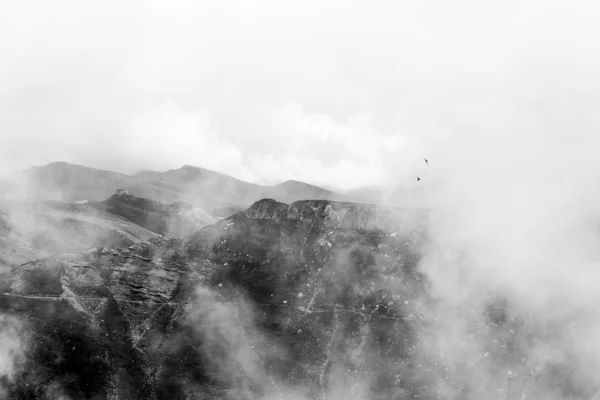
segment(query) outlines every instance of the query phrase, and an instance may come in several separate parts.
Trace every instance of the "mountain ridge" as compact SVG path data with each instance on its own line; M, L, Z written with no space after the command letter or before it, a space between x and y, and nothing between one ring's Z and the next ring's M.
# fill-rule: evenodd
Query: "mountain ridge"
M381 294L393 273L402 273L407 291L402 298L393 298L397 304L421 287L414 266L418 260L414 244L407 235L379 235L381 225L368 225L380 208L323 200L303 201L287 204L263 198L246 209L181 239L155 235L144 242L91 249L74 254L43 257L0 274L0 310L20 315L31 335L27 359L5 390L14 398L37 398L58 392L69 398L94 399L239 399L290 398L306 390L307 398L318 398L334 389L326 381L336 375L330 368L345 365L365 377L370 374L386 381L384 388L374 380L370 392L390 395L411 387L419 380L415 373L395 383L387 377L388 364L408 358L398 352L413 328L404 322L382 337L376 333L408 312L393 308L388 297ZM332 351L336 354L356 354L346 361L322 356ZM338 252L350 252L346 267L337 262ZM359 279L359 286L343 276L343 268ZM379 357L370 357L370 346L380 346ZM125 199L132 195L122 190L114 196ZM375 256L385 265L385 270L375 265ZM361 215L365 217L360 224L352 224Z
M93 248L66 253L38 254L22 246L12 246L24 260L0 269L0 311L5 335L20 348L12 377L0 381L0 397L19 399L58 398L100 400L126 399L153 400L191 399L258 400L290 399L307 400L351 398L368 399L440 399L438 382L454 398L489 398L490 388L477 374L486 367L502 378L516 398L592 399L594 386L574 385L582 378L568 359L547 360L531 354L528 344L537 340L544 349L556 343L546 324L526 320L502 293L490 293L487 301L474 309L479 328L468 330L470 340L485 346L476 363L456 365L456 358L444 356L443 348L429 350L431 334L445 339L449 333L445 320L438 321L439 313L451 310L436 307L439 298L420 262L427 261L429 211L327 200L300 200L289 204L265 197L245 209L179 238L156 234L136 225L148 223L126 209L111 214L106 209L95 216L112 220L123 233L135 228L139 234L132 240L101 241ZM159 220L167 219L184 204L158 204L121 190L110 201L158 214ZM9 213L0 212L0 250L6 250L2 237L10 238L16 227ZM52 202L46 206L64 213L84 213L95 205ZM83 239L70 223L56 228L66 239L78 241ZM31 226L38 232L41 225L36 221ZM532 364L535 368L535 379L530 380Z
M285 202L291 202L303 199L316 199L346 201L358 201L360 200L303 182L291 180L275 185L269 186L250 183L216 171L184 164L181 168L164 171L140 171L131 175L63 162L53 162L43 166L36 166L20 171L15 175L12 183L14 187L32 198L72 202L77 201L103 201L120 189L126 190L139 197L166 203L174 203L180 201L194 205L209 211L231 207L247 207L260 199L270 197ZM12 191L5 190L4 196Z

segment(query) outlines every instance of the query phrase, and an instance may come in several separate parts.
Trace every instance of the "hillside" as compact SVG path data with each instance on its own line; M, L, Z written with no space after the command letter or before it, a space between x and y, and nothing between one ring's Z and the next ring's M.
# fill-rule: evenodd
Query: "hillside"
M178 200L197 205L203 204L209 209L220 207L242 206L259 194L262 186L252 184L211 170L186 165L181 168L162 172L143 171L134 176L138 181L166 187L175 187L181 195Z
M102 202L92 203L87 203L86 207L92 208L125 218L131 222L161 235L176 236L186 236L208 225L215 223L219 220L201 209L182 202L167 204L134 196L126 191L120 190L108 199Z
M530 318L498 293L489 293L489 302L471 311L475 317L461 341L456 339L455 327L438 313L460 313L466 310L436 309L438 299L421 267L422 251L428 244L428 212L343 202L301 201L288 204L265 198L245 210L183 238L155 236L136 243L115 243L75 254L56 255L5 268L0 274L0 310L3 314L3 340L11 349L7 360L15 360L13 375L0 386L4 398L25 399L37 398L162 400L183 399L267 400L288 399L486 399L501 388L500 399L593 399L595 391L569 359L530 352L532 342L541 350L554 348L556 328ZM473 343L481 352L465 353ZM73 205L55 204L59 210Z
M124 247L150 240L159 235L186 236L219 220L201 209L182 203L166 204L133 196L125 191L119 191L108 199L101 202L64 203L55 201L37 202L0 202L0 266L17 265L54 254L78 252L94 247Z
M5 273L0 278L0 308L20 314L30 330L31 345L26 364L7 390L16 398L27 398L39 393L58 393L77 399L223 399L296 398L302 393L310 399L357 389L374 399L427 390L420 374L403 366L412 358L406 351L418 325L411 320L404 302L422 295L424 281L415 268L419 258L417 250L426 214L347 203L303 201L287 205L266 198L250 208L181 240L159 237L125 248L93 250L77 255L43 259ZM350 379L347 389L333 384L341 367L344 379Z
M270 198L285 202L292 202L305 199L332 200L352 200L352 198L312 185L302 182L290 180L280 184L271 186L258 185L246 182L214 171L192 166L183 166L182 168L163 172L152 172L146 171L135 174L136 178L158 185L166 185L166 187L178 187L183 195L182 200L190 203L195 204L208 193L214 200L224 205L220 207L242 206L246 207L263 198Z
M269 198L286 203L292 203L299 200L320 200L343 201L352 201L353 199L348 196L344 196L323 188L298 181L293 180L289 180L280 184L269 187L263 190L257 201L264 198Z
M102 201L113 195L117 190L122 189L135 193L139 196L167 203L177 201L179 195L175 189L156 186L151 183L138 181L133 177L110 171L101 170L63 162L53 162L44 166L34 167L20 171L12 177L12 183L15 188L29 198L37 201L52 200L67 202L72 202L85 200L90 201ZM11 193L4 193L5 197Z
M250 183L213 171L198 167L188 166L163 172L143 171L132 176L56 161L45 166L35 167L22 171L14 176L12 182L4 182L0 184L4 190L0 191L1 198L17 198L20 194L29 199L71 202L86 200L92 202L103 201L120 189L128 191L135 196L165 203L184 202L203 209L210 213L215 209L244 208L263 198L272 198L279 201L290 202L307 199L314 199L348 201L353 199L319 187L296 181L289 181L273 186L263 186Z
M81 206L56 202L34 202L28 203L18 202L0 202L0 266L18 265L54 254L79 252L96 246L105 247L114 247L127 246L146 241L157 236L157 234L119 216L90 209L85 209Z

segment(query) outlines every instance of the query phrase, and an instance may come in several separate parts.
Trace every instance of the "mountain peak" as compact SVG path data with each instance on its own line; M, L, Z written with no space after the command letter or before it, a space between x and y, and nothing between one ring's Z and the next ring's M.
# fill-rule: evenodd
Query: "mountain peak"
M117 189L116 194L114 195L119 196L131 196L131 192L128 191L123 189Z
M395 231L410 229L417 227L422 227L429 213L423 210L397 208L367 204L322 200L302 200L287 204L269 198L265 198L256 202L243 213L250 219L259 220L275 220L279 222L292 221L308 221L332 228L351 229L361 231L382 232L391 233Z
M202 170L206 170L206 168L201 167L188 164L184 164L180 169L185 169Z
M72 164L65 161L52 161L47 164L47 166L73 166L77 164Z
M162 175L164 176L179 177L179 178L187 181L191 180L212 178L219 179L235 180L236 181L243 182L238 179L223 173L202 167L186 164L176 169L171 169L167 171L163 172L146 172L147 175L158 176Z
M36 173L50 171L50 173L84 173L91 174L110 175L124 177L128 177L127 175L117 172L71 163L63 161L55 161L42 165L38 165L19 171L22 173Z
M202 172L218 174L223 175L226 175L219 172L206 168L203 167L186 164L185 164L180 167L180 168L168 170L171 171L179 171L198 172Z
M312 187L321 189L323 189L317 186L304 182L296 180L290 179L292 180L287 180L283 182L276 186L286 186L299 185L308 187Z

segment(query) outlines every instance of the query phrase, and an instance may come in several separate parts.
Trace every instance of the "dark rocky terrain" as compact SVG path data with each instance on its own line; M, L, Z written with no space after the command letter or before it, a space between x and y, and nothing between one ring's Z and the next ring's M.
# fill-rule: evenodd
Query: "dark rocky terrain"
M489 292L487 304L473 304L471 310L436 307L438 299L431 294L431 282L419 267L423 252L428 246L427 211L318 200L283 203L263 198L245 210L184 236L172 237L149 231L163 229L167 220L188 206L162 204L121 192L102 203L21 205L33 218L35 227L47 226L47 236L63 246L74 245L68 254L49 245L32 245L30 236L20 234L7 218L0 219L6 253L8 238L27 248L12 247L16 253L0 274L0 341L0 397L10 399L295 399L502 399L537 400L592 399L596 389L580 361L563 357L545 358L530 349L568 354L560 345L560 328L520 313L506 298ZM468 324L466 335L457 333L453 315ZM97 237L85 233L93 226L102 226ZM104 240L106 233L116 234L117 240ZM84 243L96 246L82 251ZM53 224L39 223L52 217Z
M2 275L0 305L5 315L17 317L24 333L20 338L25 349L14 378L3 383L11 398L57 398L58 394L74 399L217 399L288 398L302 394L308 398L322 398L327 393L348 390L363 391L364 398L388 398L395 393L418 393L425 384L411 370L410 344L415 332L414 316L403 310L403 306L425 289L425 282L416 269L425 213L345 203L302 201L289 205L266 199L241 212L183 239L157 236L130 246L100 247L78 254L42 258L13 268Z

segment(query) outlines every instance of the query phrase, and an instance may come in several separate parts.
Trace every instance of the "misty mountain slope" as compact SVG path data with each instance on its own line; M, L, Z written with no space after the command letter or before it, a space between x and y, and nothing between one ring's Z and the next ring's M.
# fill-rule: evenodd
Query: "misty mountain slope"
M212 214L214 217L221 218L226 218L240 212L244 211L246 209L243 207L223 207L221 208L216 208L212 210Z
M185 195L182 200L193 203L207 193L213 196L213 200L224 205L242 205L247 206L263 198L271 198L284 202L293 202L299 200L313 199L328 200L352 200L350 198L316 186L297 181L290 180L274 186L265 186L249 183L226 175L221 173L202 168L186 165L181 168L162 172L143 171L134 176L146 181L179 187Z
M124 248L96 248L83 253L41 259L0 274L0 308L4 316L4 341L15 349L8 360L13 362L11 378L2 380L0 387L8 398L135 399L391 399L509 399L592 400L597 389L585 379L584 365L573 364L560 346L559 329L523 313L507 298L489 292L489 302L466 309L442 307L420 267L423 249L428 247L427 212L422 211L323 201L299 201L289 205L265 198L243 211L181 239L158 237ZM453 319L467 323L465 336L458 331ZM556 357L549 357L551 349L558 352Z
M134 196L126 191L120 190L108 199L102 202L92 203L87 203L88 207L122 217L138 225L158 234L172 236L186 236L203 227L217 222L219 220L202 209L183 203L166 204Z
M25 240L22 240L19 236L12 233L11 232L12 225L5 214L0 214L0 270L5 267L10 265L21 264L28 261L41 258L47 255L45 251L32 245Z
M209 209L217 207L225 207L245 205L257 197L261 187L220 173L203 168L186 165L178 169L169 170L164 172L143 171L136 174L135 178L141 181L169 187L176 187L181 194L180 200L186 202L199 205L204 208Z
M119 189L129 190L139 196L163 202L175 202L180 198L176 188L167 188L154 185L148 182L141 182L130 176L110 171L106 171L63 162L53 162L44 166L34 167L19 172L13 179L13 186L28 198L38 200L55 200L67 202L72 202L85 200L90 201L102 201L110 197Z
M100 202L112 196L117 190L122 189L130 192L135 196L165 203L185 202L211 212L215 209L223 211L233 208L242 209L263 198L271 198L285 202L310 199L349 201L354 199L311 185L296 181L289 181L273 186L263 186L250 183L213 171L198 167L188 166L163 172L143 171L132 176L61 162L54 162L44 166L35 167L22 171L15 175L11 181L4 181L0 183L3 198L12 199L26 198L30 200L55 200L69 202L81 201Z
M271 198L284 203L291 203L300 200L319 200L342 201L357 201L351 197L338 194L332 191L302 182L293 180L289 180L280 184L269 187L262 191L260 198Z
M244 212L205 228L183 241L159 237L126 249L96 249L77 256L43 259L2 275L2 309L20 316L35 334L27 346L30 361L7 390L18 396L60 389L71 398L94 398L85 388L94 373L103 388L95 393L102 399L118 395L128 399L257 398L289 391L306 391L307 398L318 398L323 393L338 390L329 380L343 364L364 380L370 373L383 380L392 362L409 361L405 346L415 332L401 310L393 306L423 290L415 268L418 258L415 248L419 230L411 227L390 232L389 211L370 206L312 201L288 205L265 199ZM92 368L72 378L73 348ZM411 390L419 379L404 372L392 390ZM32 371L47 371L46 380L31 387ZM390 393L388 376L383 383L373 383L374 393ZM395 285L400 297L387 298L388 285ZM59 335L72 329L70 342L62 342ZM51 354L61 360L58 365L46 361ZM42 315L40 309L54 310ZM392 276L405 278L391 281ZM377 347L380 355L371 352Z
M249 348L260 348L258 357L263 361L253 367L261 372L254 383L260 389L249 398L261 398L265 392L290 391L304 394L309 398L341 398L353 391L363 392L360 398L389 398L393 395L417 393L426 385L408 365L412 362L408 350L416 332L406 304L424 292L424 282L416 267L419 260L418 243L422 238L426 214L407 210L384 209L380 207L322 201L301 201L288 205L268 199L256 203L249 209L201 231L187 241L186 251L191 260L209 255L211 261L223 266L213 273L209 279L218 294L233 302L240 297L250 299L254 320L244 326ZM279 384L270 384L270 378Z
M0 262L9 265L20 264L57 253L82 251L95 246L127 246L149 240L157 234L123 218L88 208L83 205L71 204L56 202L38 202L34 203L14 202L0 202Z
M198 189L220 190L224 189L224 192L244 196L253 190L259 190L260 186L240 180L218 172L195 166L185 165L178 169L172 169L164 172L150 171L140 171L133 176L142 180L153 182L160 182L166 185L171 185L174 187L185 187L192 186Z

